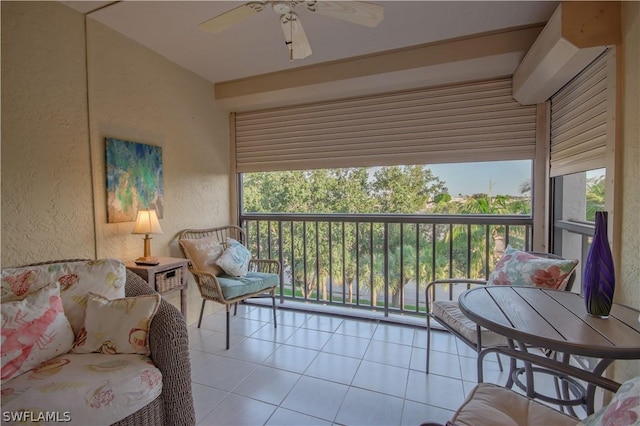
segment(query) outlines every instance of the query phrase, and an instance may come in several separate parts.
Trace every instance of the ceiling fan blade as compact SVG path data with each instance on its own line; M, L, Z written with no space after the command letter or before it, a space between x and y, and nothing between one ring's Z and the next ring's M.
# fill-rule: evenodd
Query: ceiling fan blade
M208 32L217 33L222 31L239 22L252 16L257 13L261 12L265 7L265 3L257 1L252 1L230 10L199 24L199 28Z
M290 60L297 59L302 59L312 54L310 45L303 28L300 20L297 14L291 12L281 16L280 18L286 44L290 53Z
M384 10L383 6L371 3L359 1L329 1L319 0L317 1L307 1L307 8L311 11L322 15L350 22L369 27L375 27L383 20L384 14Z

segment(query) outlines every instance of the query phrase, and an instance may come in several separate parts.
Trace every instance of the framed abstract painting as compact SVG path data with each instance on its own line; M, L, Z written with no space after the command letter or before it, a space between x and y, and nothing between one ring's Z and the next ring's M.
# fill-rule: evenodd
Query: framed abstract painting
M106 138L106 175L107 197L107 219L108 223L135 221L138 209L155 209L159 218L163 218L163 180L162 147L110 138Z

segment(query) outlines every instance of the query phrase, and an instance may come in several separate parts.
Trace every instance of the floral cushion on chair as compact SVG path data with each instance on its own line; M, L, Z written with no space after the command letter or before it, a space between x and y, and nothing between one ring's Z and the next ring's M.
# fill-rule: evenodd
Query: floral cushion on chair
M163 377L160 371L147 356L136 354L110 355L97 353L87 354L73 354L67 353L51 359L3 384L1 409L3 420L19 413L31 413L32 417L19 417L26 422L2 422L2 424L21 425L111 425L140 410L163 394ZM57 413L56 417L44 417L48 413ZM65 412L69 415L70 419L64 420ZM41 417L50 421L36 421Z
M578 426L605 426L609 425L614 426L620 425L631 426L640 426L640 376L636 376L622 384L609 404L603 407L578 423Z
M493 285L532 286L559 290L563 290L566 286L570 278L578 263L578 260L570 259L555 259L537 256L534 254L514 249L508 245L503 256L489 277L488 284Z
M1 360L0 376L2 381L10 379L39 365L43 362L69 351L73 345L74 337L73 331L67 318L64 314L59 284L55 282L27 295L25 299L2 303L1 314L2 319Z
M150 355L149 342L149 330L151 322L157 311L161 300L159 294L145 295L110 300L93 293L89 293L87 303L85 321L84 325L78 334L77 339L71 353L90 353L95 352L109 354L126 354L130 353L146 355Z

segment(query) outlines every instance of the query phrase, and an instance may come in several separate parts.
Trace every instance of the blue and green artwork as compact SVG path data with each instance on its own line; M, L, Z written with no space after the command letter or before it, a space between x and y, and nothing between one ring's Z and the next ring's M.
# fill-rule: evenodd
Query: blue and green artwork
M112 138L106 138L106 183L107 187L108 223L134 221L139 209L155 209L159 218L163 218L163 182L162 159L162 147L126 141Z

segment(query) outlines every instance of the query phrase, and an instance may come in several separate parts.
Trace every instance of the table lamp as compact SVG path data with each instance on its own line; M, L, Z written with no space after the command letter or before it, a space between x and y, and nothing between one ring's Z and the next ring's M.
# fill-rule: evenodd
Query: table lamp
M144 234L144 256L136 259L136 262L157 262L156 258L151 257L150 244L150 238L149 234L158 234L162 232L155 209L150 209L146 210L138 210L137 216L134 228L132 234Z

